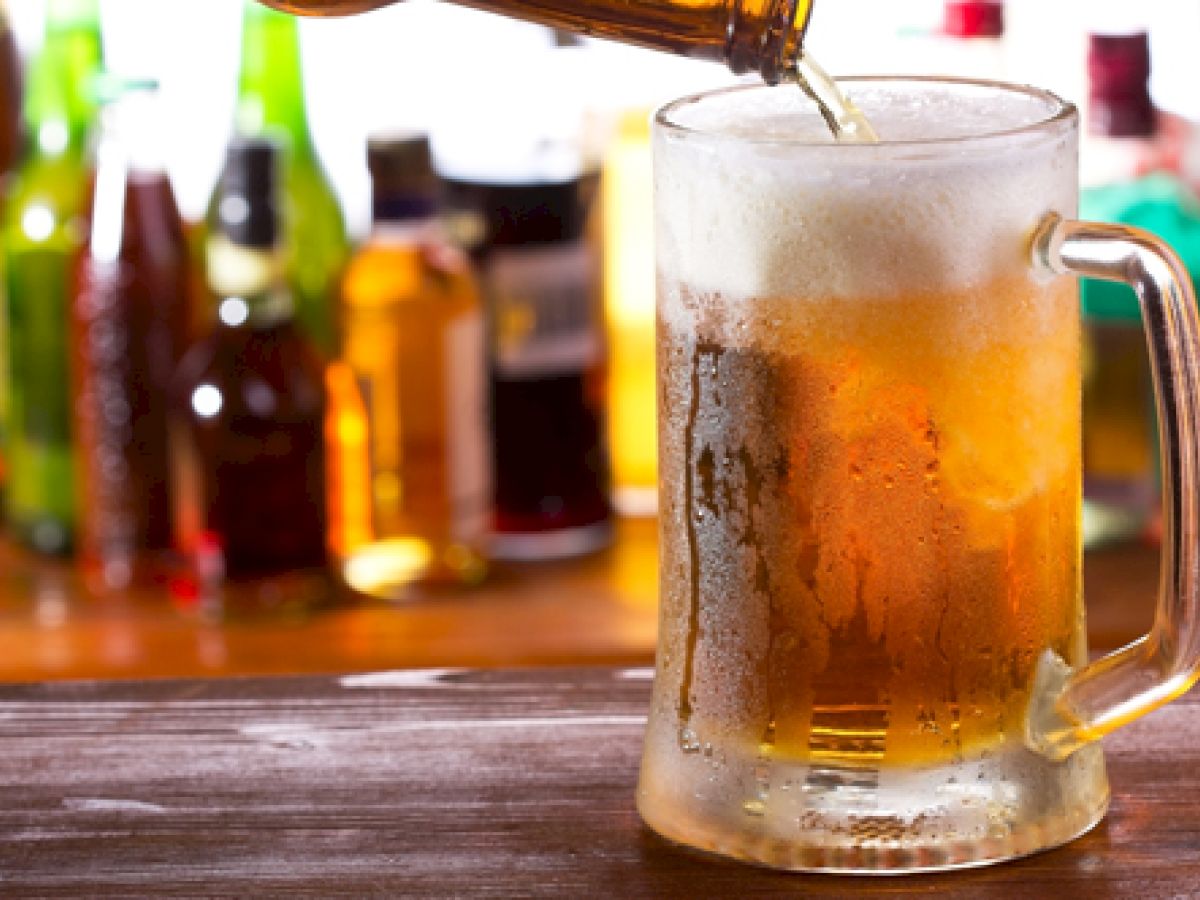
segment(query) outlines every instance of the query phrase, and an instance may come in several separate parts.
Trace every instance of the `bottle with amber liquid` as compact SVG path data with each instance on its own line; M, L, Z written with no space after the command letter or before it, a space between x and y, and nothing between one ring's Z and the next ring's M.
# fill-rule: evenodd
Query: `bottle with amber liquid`
M241 64L234 123L236 133L243 137L265 137L279 145L281 155L280 212L283 227L287 278L294 301L296 323L326 356L333 354L336 343L335 312L337 285L349 253L343 212L316 149L310 129L305 98L304 73L297 20L248 0L243 11Z
M793 78L813 0L490 0L459 0L462 4L580 34L620 41L699 59L722 62L735 73L758 72L769 84ZM352 14L388 5L398 0L262 0L270 5L296 14L325 16Z
M88 239L76 263L71 308L72 410L78 494L78 552L90 582L98 589L123 589L132 582L164 576L172 543L172 518L167 429L167 406L172 377L184 350L189 316L189 260L182 222L159 149L154 83L107 80L96 86L105 95L90 204Z
M71 551L76 516L70 403L68 331L71 267L85 232L84 212L90 175L87 144L96 109L88 85L103 63L97 0L50 0L46 10L45 40L29 71L24 98L26 145L8 197L4 223L5 272L7 301L3 319L6 366L5 460L7 465L5 508L9 528L20 541L41 552L59 554Z
M171 440L176 462L176 538L187 564L186 574L176 581L176 601L197 603L204 614L229 616L301 612L327 599L324 423L326 408L323 365L316 351L295 324L293 302L283 270L283 234L278 210L279 154L272 142L244 139L231 146L218 190L216 228L208 240L208 280L216 305L213 329L185 354L172 391Z
M345 582L356 590L383 599L402 599L419 586L473 584L483 579L491 506L486 410L485 344L482 305L469 260L444 237L437 214L437 185L427 139L422 134L372 138L367 152L373 181L373 230L368 240L351 261L342 284L342 353L330 372L330 490L331 544Z

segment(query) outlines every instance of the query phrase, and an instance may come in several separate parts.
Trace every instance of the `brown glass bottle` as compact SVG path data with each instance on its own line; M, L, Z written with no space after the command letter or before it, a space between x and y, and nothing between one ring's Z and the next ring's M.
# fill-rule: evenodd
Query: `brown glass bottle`
M811 12L812 0L457 0L464 5L586 35L610 39L700 59L724 62L734 73L757 72L770 84L788 78L798 56ZM297 14L326 16L352 14L388 5L398 0L261 0L272 6Z
M293 303L284 278L279 219L275 205L279 157L275 145L262 140L242 140L230 149L216 204L218 226L209 243L209 283L216 300L216 319L210 333L189 350L180 366L173 391L172 446L178 464L177 542L188 563L186 575L177 584L177 598L198 602L206 613L233 615L301 611L325 601L330 586L325 571L325 457L323 429L326 408L323 367L317 353L293 321Z
M77 538L80 560L96 588L121 589L133 581L165 574L166 557L172 545L172 515L167 430L167 408L171 379L185 347L189 309L188 250L175 198L156 147L153 89L150 85L123 85L104 111L89 211L89 238L76 263L71 306L72 387L78 500Z
M480 269L489 324L495 508L492 555L508 559L545 559L578 554L601 547L611 538L610 467L605 428L605 358L596 253L584 234L598 186L598 176L589 173L562 180L504 184L445 178L445 204L454 226L451 231L473 254Z
M10 21L5 0L0 0L0 177L10 171L15 163L19 147L21 107L21 72L20 59Z

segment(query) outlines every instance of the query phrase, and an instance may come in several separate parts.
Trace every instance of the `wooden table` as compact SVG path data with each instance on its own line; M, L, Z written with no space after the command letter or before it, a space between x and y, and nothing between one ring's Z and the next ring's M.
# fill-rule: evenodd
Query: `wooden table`
M612 548L587 558L553 564L498 567L491 581L476 591L437 595L400 605L346 601L304 618L205 623L174 609L162 591L145 589L114 597L91 597L70 565L37 559L0 542L0 682L93 678L145 678L321 673L422 666L504 667L550 665L647 664L652 660L657 626L657 550L653 520L623 520ZM1152 545L1133 544L1087 554L1085 565L1092 647L1109 650L1145 631L1151 618L1157 579L1157 551Z
M1114 801L1108 818L1094 831L1064 848L1000 866L943 875L874 879L782 874L685 853L666 844L641 825L632 803L650 678L645 669L547 670L534 672L448 670L311 678L20 685L0 688L0 895L7 897L556 897L730 897L940 894L957 898L1180 898L1200 895L1200 695L1194 694L1113 736L1107 742Z

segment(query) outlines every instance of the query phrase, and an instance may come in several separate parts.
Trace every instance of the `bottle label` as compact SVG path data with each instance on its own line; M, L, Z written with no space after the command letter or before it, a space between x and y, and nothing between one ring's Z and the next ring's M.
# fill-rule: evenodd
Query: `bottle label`
M446 394L447 452L447 491L451 508L451 536L456 542L475 543L485 536L490 525L491 472L486 421L484 329L482 313L476 310L455 320L446 331L444 353Z
M495 250L486 268L486 281L490 293L494 347L494 364L499 376L516 379L529 379L580 372L601 359L602 339L596 297L596 262L591 247L583 240L549 247L507 248Z

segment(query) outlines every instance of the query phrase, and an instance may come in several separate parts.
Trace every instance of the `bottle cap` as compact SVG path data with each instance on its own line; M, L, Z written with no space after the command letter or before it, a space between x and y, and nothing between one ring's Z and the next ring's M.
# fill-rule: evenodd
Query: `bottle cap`
M429 139L425 134L417 132L395 132L375 135L368 139L368 165L373 181L373 218L377 221L397 221L427 218L435 213L438 187Z
M425 134L416 132L396 132L370 136L368 143L368 167L375 184L394 190L404 190L429 193L436 189L436 178L429 139Z
M1143 137L1152 135L1155 130L1155 111L1149 92L1149 80L1151 68L1148 35L1144 30L1126 34L1089 34L1088 68L1090 129L1095 133L1117 137Z
M1004 33L1004 7L1001 0L949 0L945 3L943 29L946 34L962 38L991 38L1002 37Z
M218 230L231 241L240 245L257 248L268 248L274 246L279 236L279 219L276 206L279 154L278 146L270 140L259 138L238 138L229 147L219 187L216 214Z

